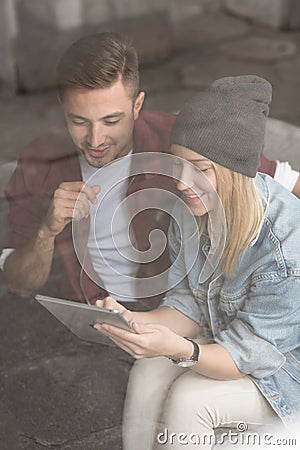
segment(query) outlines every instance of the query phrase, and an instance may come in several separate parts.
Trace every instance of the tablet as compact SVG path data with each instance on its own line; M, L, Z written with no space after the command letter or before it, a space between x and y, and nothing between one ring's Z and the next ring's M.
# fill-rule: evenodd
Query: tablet
M35 299L51 313L79 338L85 340L98 343L114 345L111 340L92 327L96 322L101 323L108 323L119 327L131 332L135 332L130 325L118 311L100 308L94 305L89 305L63 299L50 297L36 294Z

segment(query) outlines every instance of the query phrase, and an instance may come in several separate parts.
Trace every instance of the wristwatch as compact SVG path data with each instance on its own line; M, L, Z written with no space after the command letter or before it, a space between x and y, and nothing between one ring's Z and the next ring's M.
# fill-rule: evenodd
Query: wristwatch
M175 360L171 358L170 358L172 362L180 367L186 368L194 366L198 361L199 359L199 355L200 351L199 346L196 342L189 338L185 337L184 338L192 343L194 347L194 351L191 357L186 358L182 358Z

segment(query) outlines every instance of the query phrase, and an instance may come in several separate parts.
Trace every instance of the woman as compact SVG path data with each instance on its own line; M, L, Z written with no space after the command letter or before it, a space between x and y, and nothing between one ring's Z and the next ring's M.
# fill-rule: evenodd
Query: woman
M300 317L299 313L300 275L300 205L299 200L266 175L256 173L263 144L266 120L269 110L272 88L266 80L253 76L240 76L217 80L205 91L198 94L181 109L173 129L171 153L183 161L177 186L186 204L199 220L199 250L195 264L188 270L195 242L186 233L184 221L171 224L169 235L170 252L174 261L170 275L170 284L178 277L183 280L169 290L158 309L148 312L130 312L109 298L97 305L118 309L132 324L135 334L107 325L94 326L138 360L133 367L129 381L124 411L124 449L193 448L213 448L215 431L219 428L264 430L270 432L270 427L282 423L295 425L300 415ZM214 252L215 238L207 216L217 207L216 197L211 195L212 189L204 186L197 171L187 170L192 165L200 170L218 194L224 211L226 227L226 235L221 259L206 280L201 279L201 271L205 264L209 250ZM175 260L180 251L181 243L184 250L179 258Z

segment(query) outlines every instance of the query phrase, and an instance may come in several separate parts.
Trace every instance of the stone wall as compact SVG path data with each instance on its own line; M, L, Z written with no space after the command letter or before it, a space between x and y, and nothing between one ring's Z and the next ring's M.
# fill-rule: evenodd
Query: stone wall
M23 6L30 14L33 18L56 28L59 30L66 30L81 25L82 21L82 0L22 0Z
M13 0L2 0L0 3L0 74L0 89L7 89L14 92L16 83L15 74L15 59L13 49L13 41L17 33L17 25Z
M168 53L169 47L166 43L166 37L170 33L169 10L172 0L0 0L0 94L7 90L24 92L44 89L54 86L54 68L61 52L73 41L83 35L97 31L114 30L128 33L133 39L146 61L154 61L156 52L159 57Z
M15 54L18 66L18 89L23 92L36 91L54 87L55 69L58 60L64 49L80 37L94 32L115 31L127 34L132 40L137 49L142 63L152 63L166 57L170 54L172 42L168 8L169 0L160 1L155 0L34 0L23 0L18 3L19 33L15 43Z
M204 13L209 15L212 26L211 33L216 32L213 25L213 17L221 10L226 10L229 14L236 15L256 23L279 29L300 29L300 0L149 0L0 0L0 94L4 89L12 91L34 91L52 87L54 83L54 69L59 56L66 46L82 35L96 31L114 30L128 33L137 47L142 63L154 62L167 56L181 44L175 37L188 19L201 17Z
M77 26L96 25L151 14L154 12L167 10L169 5L169 0L22 0L24 7L36 18L59 30L68 30Z
M289 30L300 29L300 4L299 0L249 0L245 1L241 0L224 0L225 7L232 13L250 20L256 23L269 26L276 29Z

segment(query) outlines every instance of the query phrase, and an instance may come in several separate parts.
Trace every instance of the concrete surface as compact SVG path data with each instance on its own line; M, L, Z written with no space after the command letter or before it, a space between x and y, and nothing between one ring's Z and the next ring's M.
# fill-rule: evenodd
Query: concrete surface
M11 296L3 295L0 302L1 332L0 352L1 356L0 383L0 446L1 450L56 448L67 450L104 450L121 449L120 435L121 412L131 358L117 348L91 344L79 340L45 310L32 299L17 299Z
M121 415L128 374L132 361L123 351L115 348L81 342L32 299L16 298L6 292L5 284L0 274L0 358L0 450L33 450L44 449L77 450L121 450ZM299 133L300 119L300 94L299 51L300 33L286 33L263 29L229 16L217 14L190 18L183 26L182 21L173 38L173 53L158 63L142 67L142 86L147 92L146 108L177 111L183 102L197 90L203 88L215 79L222 76L249 73L263 75L270 79L274 87L274 98L270 116L291 123L287 125L277 121L270 122L267 149L268 156L291 161L296 168L300 169ZM12 163L5 166L2 173L3 178L10 171L22 147L49 127L63 123L63 118L54 91L47 91L32 95L13 97L2 93L0 113L0 163ZM4 239L6 214L3 201L0 196L1 218L0 241ZM270 41L267 58L255 49ZM278 42L282 42L282 51L278 51ZM257 40L255 46L249 44L253 39ZM146 40L146 46L152 44Z

